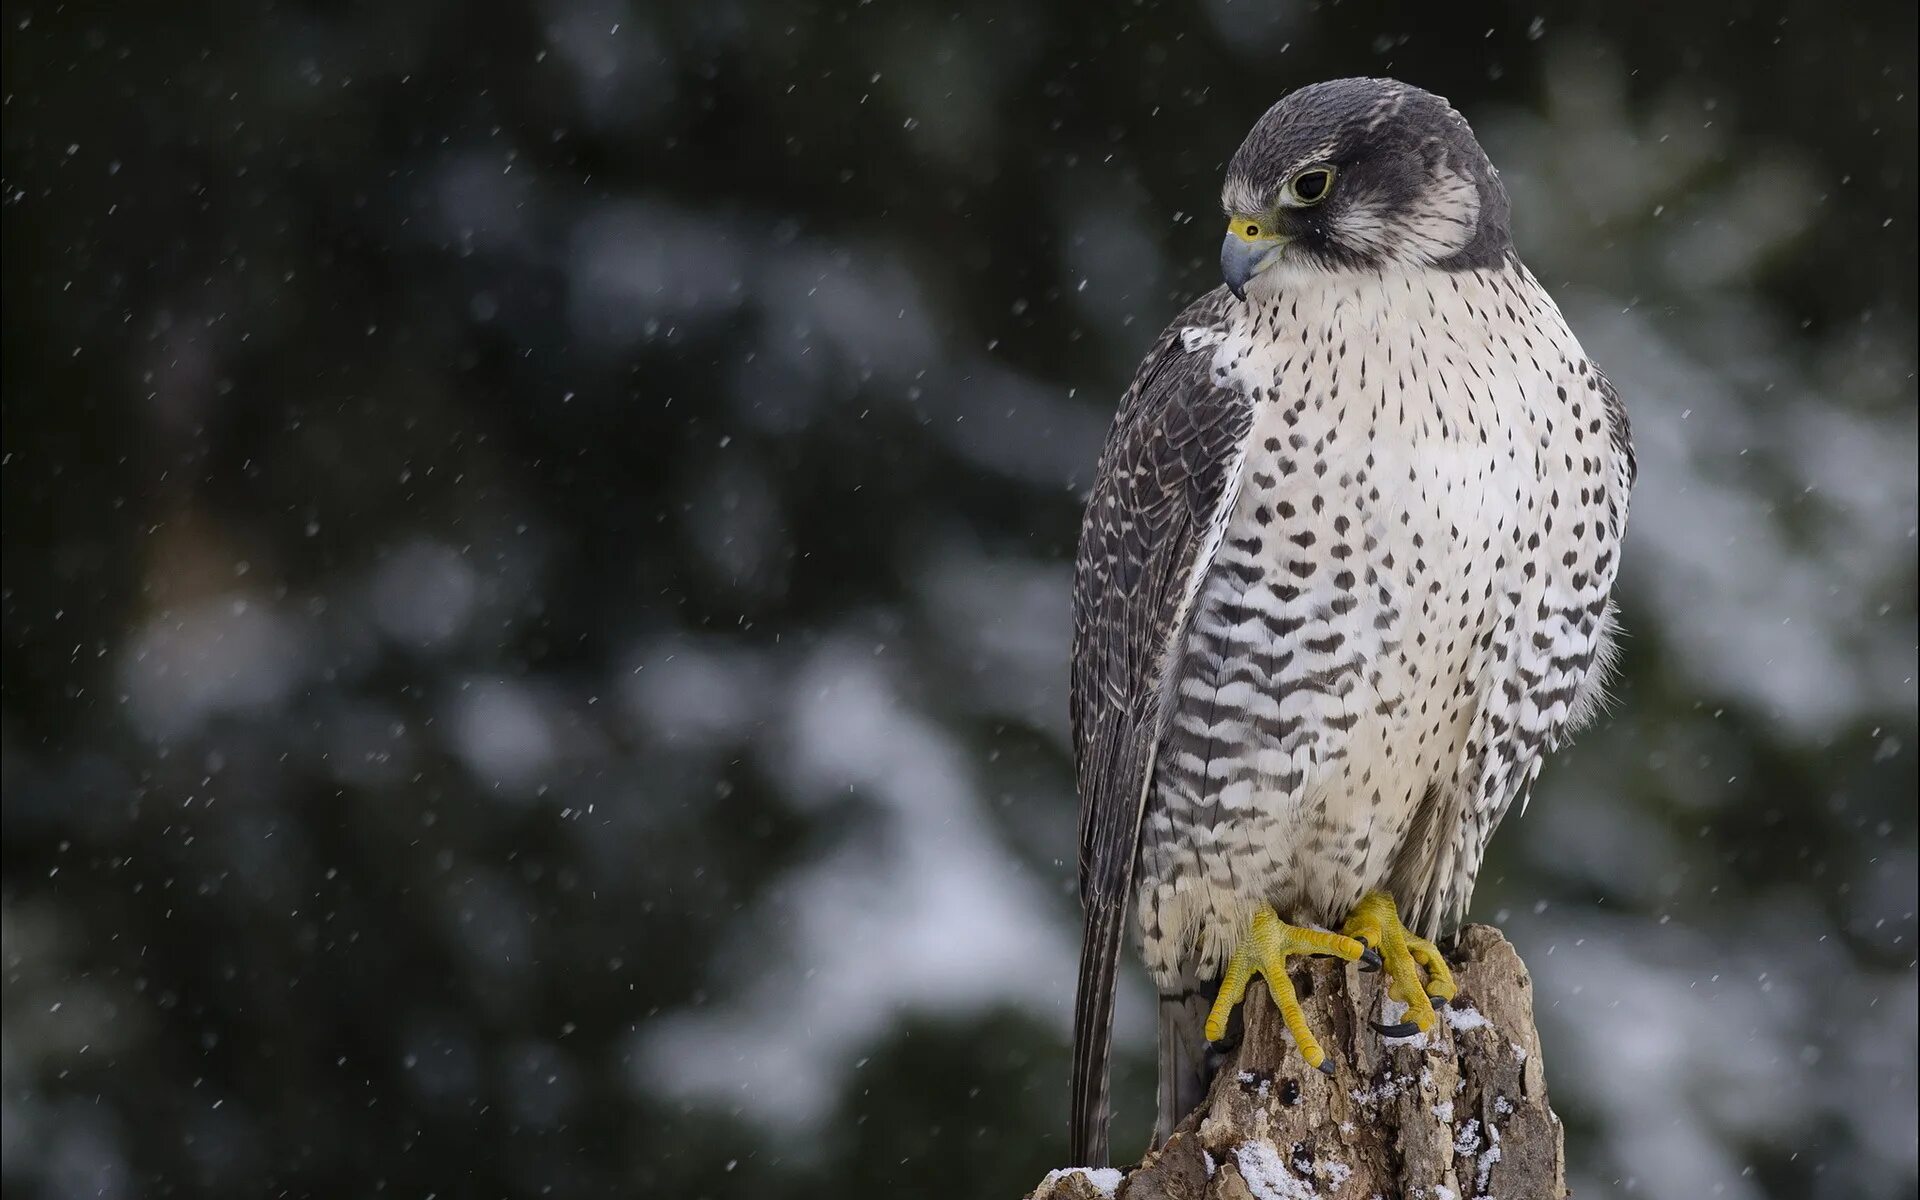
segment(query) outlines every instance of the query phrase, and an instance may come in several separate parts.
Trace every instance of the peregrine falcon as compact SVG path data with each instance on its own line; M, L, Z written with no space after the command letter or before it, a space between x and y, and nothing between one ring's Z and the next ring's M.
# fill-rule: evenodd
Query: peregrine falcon
M1393 80L1345 79L1302 88L1267 110L1232 158L1224 183L1223 285L1197 300L1163 332L1120 403L1087 505L1076 568L1071 699L1080 810L1080 874L1085 923L1076 1012L1072 1105L1073 1161L1099 1167L1107 1158L1108 1068L1116 965L1131 918L1159 995L1159 1141L1205 1094L1208 1054L1255 973L1262 974L1306 1063L1333 1074L1286 977L1289 955L1328 954L1384 968L1407 1019L1384 1033L1426 1031L1455 989L1434 939L1462 920L1491 833L1518 798L1523 803L1546 755L1595 708L1611 655L1614 586L1635 466L1625 409L1510 242L1508 194L1466 121L1440 97Z

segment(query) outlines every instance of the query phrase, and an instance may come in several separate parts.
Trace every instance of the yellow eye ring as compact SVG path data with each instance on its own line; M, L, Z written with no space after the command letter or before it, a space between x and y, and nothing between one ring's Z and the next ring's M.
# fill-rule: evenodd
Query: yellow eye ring
M1330 192L1334 176L1333 169L1328 167L1316 167L1302 172L1289 181L1287 188L1291 200L1299 206L1309 206L1317 204L1324 200Z

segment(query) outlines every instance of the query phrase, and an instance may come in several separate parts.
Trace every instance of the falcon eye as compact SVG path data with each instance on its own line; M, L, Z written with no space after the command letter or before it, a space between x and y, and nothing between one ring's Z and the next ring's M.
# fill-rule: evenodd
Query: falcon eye
M1316 168L1304 172L1294 178L1289 185L1290 196L1298 203L1304 205L1318 204L1328 194L1333 176L1332 170L1327 168Z
M1255 239L1259 237L1261 233L1261 227L1256 222L1247 222L1243 227L1241 231L1244 237L1248 239Z

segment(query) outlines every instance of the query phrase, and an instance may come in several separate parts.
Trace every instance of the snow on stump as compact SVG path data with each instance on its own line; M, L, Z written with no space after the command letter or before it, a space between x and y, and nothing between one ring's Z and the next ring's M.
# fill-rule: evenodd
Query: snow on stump
M1204 1103L1178 1126L1166 1144L1129 1172L1053 1172L1028 1200L1370 1200L1374 1197L1438 1200L1562 1200L1566 1195L1562 1127L1549 1106L1527 971L1512 946L1492 926L1468 925L1447 952L1460 993L1432 1034L1386 1040L1366 1023L1398 1021L1402 1005L1385 1001L1386 976L1321 956L1305 960L1292 973L1308 1020L1337 1064L1332 1079L1305 1066L1262 985L1248 991L1243 1039L1228 1055Z

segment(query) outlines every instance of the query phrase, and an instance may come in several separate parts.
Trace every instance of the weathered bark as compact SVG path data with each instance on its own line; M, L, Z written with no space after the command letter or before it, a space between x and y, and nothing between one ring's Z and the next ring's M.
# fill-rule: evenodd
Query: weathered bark
M1244 1037L1222 1067L1204 1104L1181 1123L1166 1144L1124 1175L1056 1172L1033 1193L1030 1200L1285 1200L1478 1200L1559 1200L1566 1196L1562 1126L1549 1107L1527 969L1497 929L1476 924L1464 928L1447 954L1461 992L1435 1033L1388 1042L1366 1023L1399 1019L1383 1012L1385 976L1326 958L1308 959L1292 972L1308 1020L1337 1065L1331 1079L1304 1065L1263 987L1249 990Z

